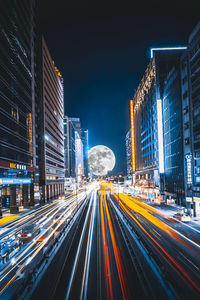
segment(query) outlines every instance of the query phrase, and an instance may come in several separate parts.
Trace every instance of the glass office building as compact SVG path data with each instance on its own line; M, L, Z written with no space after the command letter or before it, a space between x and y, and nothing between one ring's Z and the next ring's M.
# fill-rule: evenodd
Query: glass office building
M3 207L10 208L11 212L18 212L18 207L22 205L26 207L34 204L34 199L33 180L35 161L35 141L34 130L35 118L34 69L34 32L35 28L34 19L34 1L28 0L20 0L16 1L1 1L0 4L0 193Z
M166 199L175 198L178 204L182 205L184 201L184 175L183 152L183 145L182 122L182 104L181 95L180 64L180 55L177 55L177 61L171 69L167 75L164 82L163 97L163 128L164 150L164 188Z
M68 116L64 116L64 146L65 166L65 177L67 178L71 177L74 178L76 177L76 173L75 162L76 158L75 139L75 133L76 131L72 121L71 120Z
M140 185L153 190L156 194L160 193L163 200L166 198L166 193L170 185L171 177L169 177L169 172L165 181L165 167L170 168L169 159L170 161L170 155L167 150L169 147L168 143L175 142L177 133L173 129L173 123L168 115L168 105L171 105L170 109L174 110L178 109L179 117L181 116L180 85L177 88L177 92L179 89L179 107L176 107L175 98L166 98L165 107L164 104L164 93L173 95L174 89L172 82L174 78L170 76L170 72L180 56L186 49L186 47L181 47L177 48L157 48L151 49L151 59L143 77L138 87L134 96L134 109L135 131L135 136L136 170L134 174L136 178L136 185ZM184 191L179 180L175 189L179 191L181 195ZM181 127L181 120L177 115L174 119L179 122L179 130ZM169 140L166 139L171 135L166 133L166 130L170 130L172 135ZM165 158L165 153L169 157ZM178 146L182 147L181 142ZM181 177L180 173L177 178ZM179 164L181 163L179 159Z
M183 140L184 162L184 167L185 177L184 175L185 187L186 205L189 210L193 208L193 211L196 216L200 216L200 129L199 131L200 125L200 21L191 33L188 40L188 49L186 53L182 56L181 61L181 73L182 95L182 107L183 129Z

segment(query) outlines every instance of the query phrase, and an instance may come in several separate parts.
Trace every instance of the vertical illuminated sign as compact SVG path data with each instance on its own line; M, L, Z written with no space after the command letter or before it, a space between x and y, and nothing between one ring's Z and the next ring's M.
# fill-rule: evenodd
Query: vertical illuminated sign
M27 116L28 133L29 147L29 155L32 156L33 156L33 140L32 125L32 113L28 113Z
M163 129L162 112L162 102L161 100L157 100L157 117L158 135L158 141L159 159L159 171L160 173L164 173L164 158L163 141Z
M131 128L131 152L132 156L131 154L132 160L132 172L135 172L136 168L135 163L135 140L134 123L134 112L133 110L134 100L130 100L130 112Z
M192 184L192 156L193 155L189 154L185 156L186 162L186 170L187 184Z

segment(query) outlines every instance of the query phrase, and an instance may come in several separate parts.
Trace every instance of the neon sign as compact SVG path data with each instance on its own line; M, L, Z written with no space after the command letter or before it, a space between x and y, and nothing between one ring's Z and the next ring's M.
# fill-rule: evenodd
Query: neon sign
M12 184L10 185L15 184L29 184L33 181L29 178L0 178L0 184Z
M186 162L186 172L187 184L192 184L192 154L189 154L185 156Z
M134 173L136 169L135 160L135 140L134 123L134 114L133 110L134 100L130 100L130 111L131 127L131 145L132 161L132 170Z

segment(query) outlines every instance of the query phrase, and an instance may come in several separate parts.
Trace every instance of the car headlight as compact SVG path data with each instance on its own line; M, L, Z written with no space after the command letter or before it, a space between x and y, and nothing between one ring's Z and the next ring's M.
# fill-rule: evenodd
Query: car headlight
M21 237L21 234L16 235L19 237Z
M33 235L30 233L26 235L29 237L31 237Z

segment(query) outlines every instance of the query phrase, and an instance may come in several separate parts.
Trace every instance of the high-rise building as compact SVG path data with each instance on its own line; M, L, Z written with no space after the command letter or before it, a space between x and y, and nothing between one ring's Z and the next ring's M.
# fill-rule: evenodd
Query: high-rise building
M71 177L75 178L76 176L76 168L75 164L76 160L75 138L75 133L76 131L73 124L68 116L65 116L64 119L64 145L65 165L65 176L66 178Z
M89 170L88 161L88 130L82 129L81 127L80 118L70 118L66 115L64 118L64 142L65 164L65 177L70 177L75 178L81 180L80 178L84 177L88 177Z
M88 162L88 130L82 129L81 130L81 139L83 146L83 173L85 177L88 177L89 173Z
M183 144L182 121L182 105L181 94L180 63L180 59L181 55L177 54L176 61L173 66L169 71L164 80L163 95L162 104L163 122L163 127L164 161L164 187L165 199L169 198L176 199L177 203L181 205L184 203L184 175L183 152Z
M70 117L69 120L73 125L76 132L77 131L80 137L81 134L81 125L80 118L74 118Z
M35 26L34 22L35 2L31 0L23 1L17 0L15 1L1 1L0 4L0 196L3 207L10 208L11 213L18 211L18 207L22 205L26 207L30 205L34 205L34 189L33 185L35 161L35 110L34 57Z
M126 135L125 141L126 149L126 153L127 169L127 175L128 179L131 179L132 177L132 154L131 147L132 149L131 138L131 130L129 130Z
M155 193L161 192L163 199L166 190L165 187L165 152L163 134L163 130L172 130L173 125L167 118L167 110L165 117L163 114L163 101L164 95L165 80L175 64L177 63L177 58L185 51L186 47L177 47L173 48L157 48L151 49L151 58L144 75L138 87L134 96L134 114L135 140L136 170L134 173L136 177L136 182L141 183L147 187L150 187L154 189ZM171 128L163 127L163 118ZM165 87L165 92L168 93L172 86L171 87L168 81L168 91ZM170 100L172 105L175 108L174 100ZM171 140L171 142L176 140L176 134ZM179 127L181 122L179 118Z
M75 131L75 149L76 153L75 158L75 163L76 177L79 182L81 181L83 176L84 176L84 172L83 157L83 144L80 136L78 132L79 131Z
M185 188L186 204L189 209L191 208L194 209L195 215L200 216L200 129L199 131L200 125L200 21L196 26L192 32L189 37L188 44L188 49L182 57L181 62L182 97L182 107L183 129L183 150L184 154Z
M84 175L84 171L83 156L83 145L81 137L81 125L80 118L69 118L69 120L72 124L74 128L75 132L75 174L76 178L80 181Z
M52 59L45 41L43 37L38 39L37 56L38 60L37 79L37 102L38 124L37 132L38 138L38 153L40 181L39 180L42 196L42 203L47 201L56 197L64 192L64 136L63 129L64 107L64 100L63 79L60 72L55 65Z

